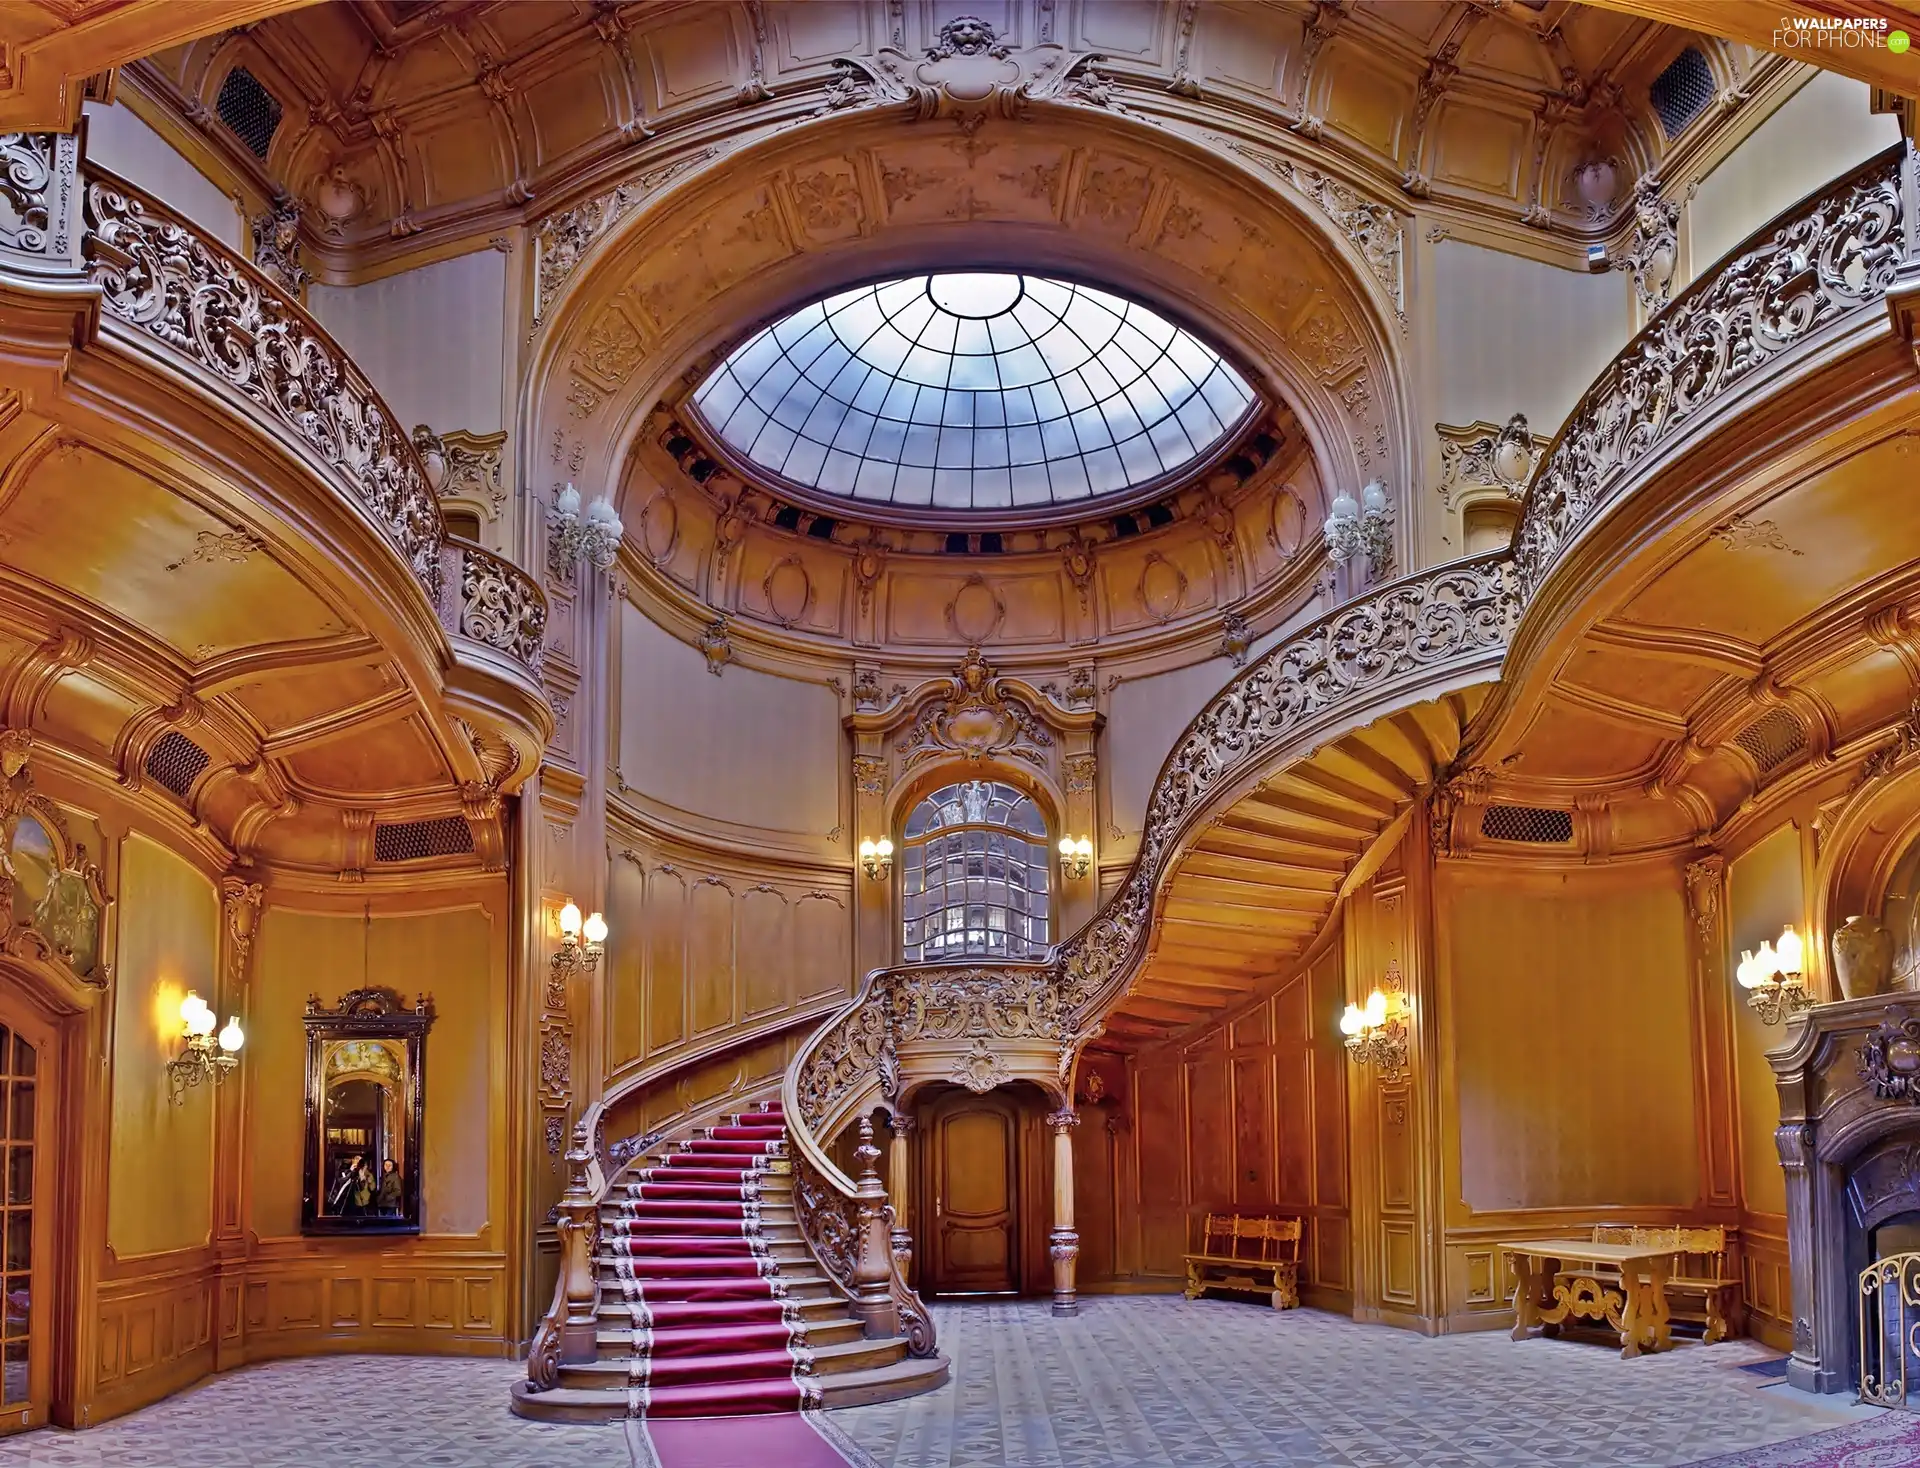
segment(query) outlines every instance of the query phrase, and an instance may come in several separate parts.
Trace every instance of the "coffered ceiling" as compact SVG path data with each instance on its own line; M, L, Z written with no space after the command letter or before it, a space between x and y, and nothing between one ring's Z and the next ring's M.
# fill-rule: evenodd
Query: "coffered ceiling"
M1367 0L1118 5L1092 0L983 0L977 4L737 0L615 5L574 0L331 0L155 53L128 77L156 105L205 135L264 190L287 189L305 202L315 247L337 272L421 234L467 233L548 211L637 149L651 152L790 122L814 112L841 56L872 56L889 46L917 57L954 14L979 13L1007 43L1098 53L1123 105L1157 116L1215 126L1237 110L1324 141L1387 188L1568 232L1589 232L1617 218L1633 178L1668 147L1649 100L1648 84L1688 43L1703 46L1729 110L1753 84L1755 52L1699 39L1652 19L1567 0ZM286 111L262 159L216 119L219 89L236 65L253 72ZM1615 164L1607 190L1581 194L1572 176L1594 159Z

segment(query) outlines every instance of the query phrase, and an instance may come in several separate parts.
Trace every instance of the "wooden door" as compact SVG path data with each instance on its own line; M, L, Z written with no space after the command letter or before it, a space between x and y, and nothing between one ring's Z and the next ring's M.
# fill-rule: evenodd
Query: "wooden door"
M48 1423L52 1375L52 1328L54 1248L52 1221L57 1047L52 1028L0 1000L0 1435Z
M929 1144L923 1151L927 1166L923 1187L927 1233L925 1288L933 1294L1016 1293L1021 1287L1019 1260L1019 1116L1010 1100L992 1095L977 1096L964 1092L942 1098L930 1110L927 1123Z

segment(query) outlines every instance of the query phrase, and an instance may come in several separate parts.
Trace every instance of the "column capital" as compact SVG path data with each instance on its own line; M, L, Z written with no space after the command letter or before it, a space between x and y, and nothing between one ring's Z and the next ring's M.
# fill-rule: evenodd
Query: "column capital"
M902 1112L895 1112L890 1114L887 1127L894 1138L904 1138L909 1136L916 1130L917 1122L911 1114Z
M1080 1119L1079 1113L1070 1106L1047 1113L1046 1120L1049 1129L1057 1135L1069 1132L1078 1126Z

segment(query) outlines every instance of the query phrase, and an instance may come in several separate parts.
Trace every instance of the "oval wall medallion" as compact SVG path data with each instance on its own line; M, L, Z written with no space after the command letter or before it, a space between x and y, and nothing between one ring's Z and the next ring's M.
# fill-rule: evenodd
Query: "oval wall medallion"
M1283 487L1275 496L1272 507L1271 542L1281 556L1290 557L1299 550L1305 539L1306 514L1303 502L1291 487Z
M678 507L666 490L656 492L641 512L640 537L645 554L656 564L663 562L671 556L677 542L678 526Z
M762 583L771 614L782 626L791 627L805 615L812 598L812 585L806 569L797 557L790 557L773 566Z
M960 638L972 646L988 642L998 630L1005 616L1005 606L991 586L980 575L973 575L957 592L947 611L949 625Z
M1188 585L1187 577L1180 569L1156 552L1149 556L1143 569L1138 590L1140 600L1148 615L1162 623L1169 621L1180 610Z

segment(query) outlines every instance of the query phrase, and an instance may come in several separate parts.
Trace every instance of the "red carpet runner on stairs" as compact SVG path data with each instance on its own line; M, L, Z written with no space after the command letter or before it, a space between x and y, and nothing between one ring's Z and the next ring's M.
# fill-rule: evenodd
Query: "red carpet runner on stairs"
M710 1132L629 1181L608 1241L632 1323L633 1345L628 1411L635 1416L688 1417L787 1412L815 1407L821 1401L802 1315L786 1294L761 1234L758 1189L769 1160L784 1153L785 1129L779 1103L770 1103Z

